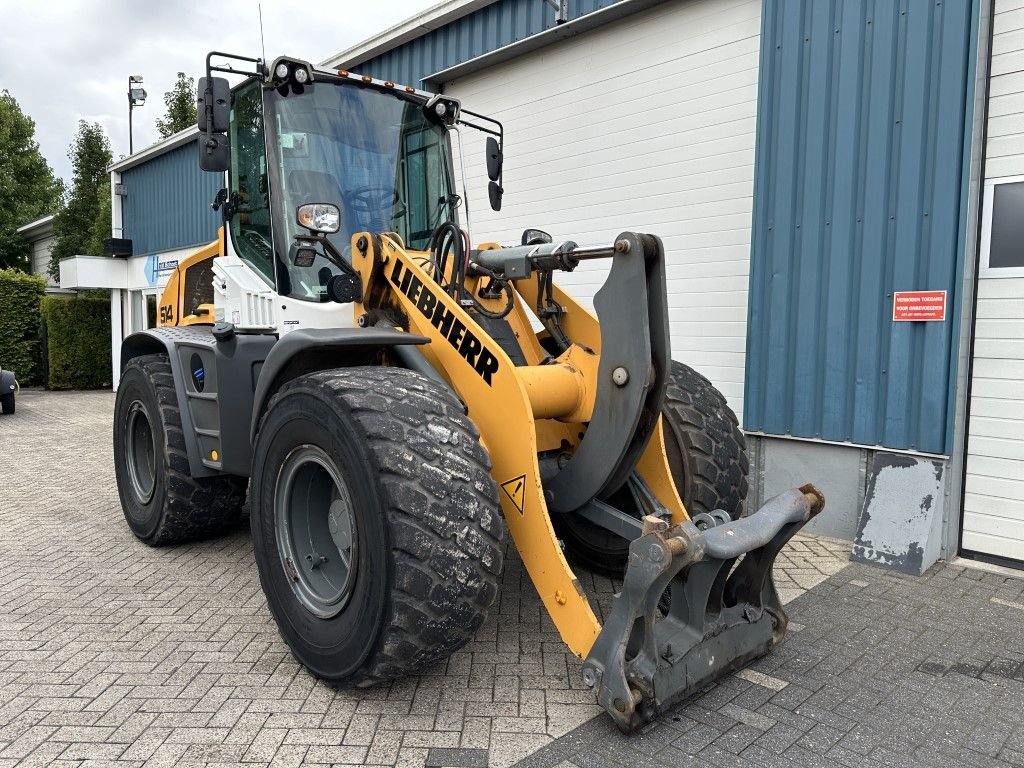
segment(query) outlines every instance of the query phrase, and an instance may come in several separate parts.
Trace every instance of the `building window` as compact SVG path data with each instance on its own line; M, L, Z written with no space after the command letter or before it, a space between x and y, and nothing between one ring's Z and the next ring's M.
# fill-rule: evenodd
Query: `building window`
M983 214L980 277L1024 277L1024 176L1018 176L986 181Z

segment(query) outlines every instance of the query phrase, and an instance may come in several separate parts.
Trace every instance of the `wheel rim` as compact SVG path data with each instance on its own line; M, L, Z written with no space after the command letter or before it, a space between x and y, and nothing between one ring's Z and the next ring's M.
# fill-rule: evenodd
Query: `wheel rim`
M300 603L316 616L330 618L340 613L347 603L354 585L358 551L354 508L349 490L333 461L321 448L311 445L304 445L293 450L283 462L277 478L274 505L276 539L284 570L292 589Z
M156 448L154 434L147 411L141 401L135 401L129 406L126 434L126 451L128 470L134 492L142 503L148 503L152 497L155 489L156 471Z

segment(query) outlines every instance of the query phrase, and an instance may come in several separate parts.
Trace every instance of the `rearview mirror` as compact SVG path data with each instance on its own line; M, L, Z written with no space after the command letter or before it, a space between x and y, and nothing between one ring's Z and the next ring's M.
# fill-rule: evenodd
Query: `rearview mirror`
M226 133L229 129L230 95L230 87L227 79L218 77L203 77L199 79L197 107L197 123L200 131L211 131L215 133ZM208 107L211 114L207 114Z
M486 140L486 163L488 176L491 182L497 182L501 174L503 159L502 149L494 137L488 137Z
M199 166L203 171L222 172L229 170L230 166L230 149L228 135L221 133L201 133L198 140L199 156Z
M502 187L492 180L489 184L488 189L489 200L492 210L496 211L500 211L503 192Z

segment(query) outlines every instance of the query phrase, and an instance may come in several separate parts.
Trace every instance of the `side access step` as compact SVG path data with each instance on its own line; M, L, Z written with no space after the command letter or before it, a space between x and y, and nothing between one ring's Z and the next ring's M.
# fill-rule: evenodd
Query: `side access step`
M813 485L807 485L776 496L751 516L727 522L727 516L712 513L675 526L655 516L644 517L642 535L631 543L623 587L583 666L583 682L596 689L599 701L622 731L631 731L663 712L667 707L692 695L708 683L765 654L784 637L788 622L773 580L772 569L776 557L787 541L824 507L824 497ZM658 606L666 589L670 590L667 613L663 616Z

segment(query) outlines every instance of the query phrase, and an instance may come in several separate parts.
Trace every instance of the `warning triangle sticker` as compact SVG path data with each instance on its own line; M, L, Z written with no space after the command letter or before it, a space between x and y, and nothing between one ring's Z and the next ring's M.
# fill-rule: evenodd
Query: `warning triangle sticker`
M512 502L520 514L524 514L525 492L525 486L526 476L524 474L500 484L502 489Z

